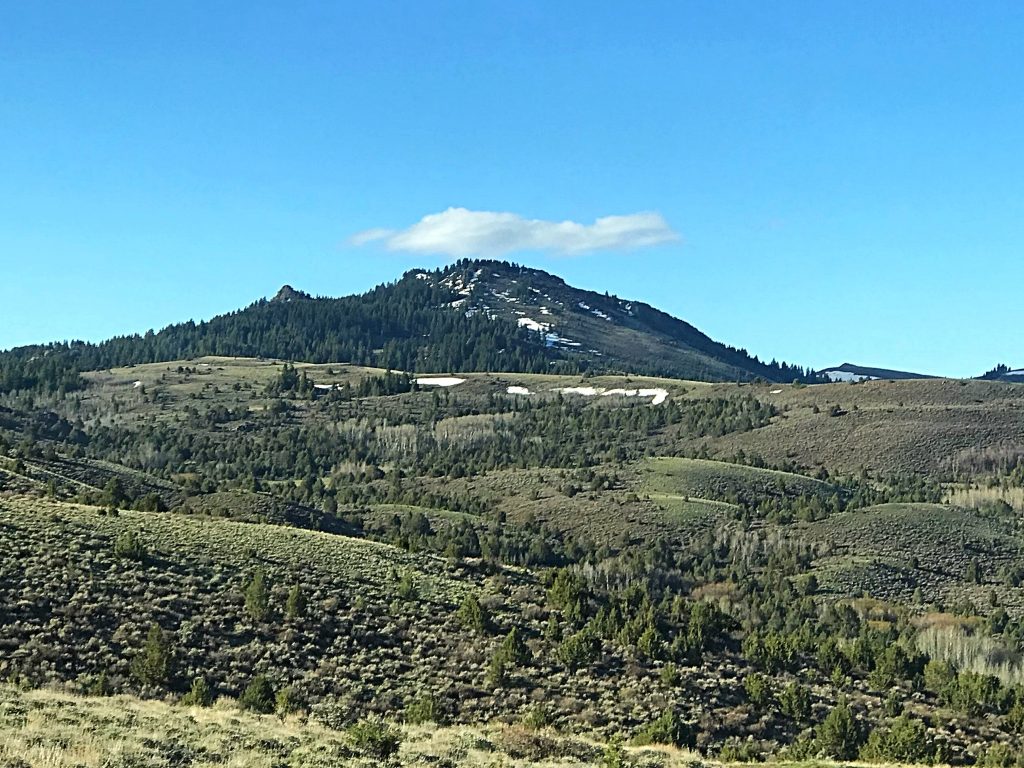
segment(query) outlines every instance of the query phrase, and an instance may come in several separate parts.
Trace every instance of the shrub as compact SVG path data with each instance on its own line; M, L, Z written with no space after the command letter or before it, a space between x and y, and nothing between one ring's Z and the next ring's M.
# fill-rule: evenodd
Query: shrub
M505 656L508 662L515 666L521 666L527 664L530 660L532 655L528 647L523 640L518 630L514 627L508 634L500 646L500 650Z
M411 724L434 723L439 724L443 722L444 718L438 699L431 694L422 694L406 704L404 712L405 721Z
M752 673L744 679L744 688L751 704L758 708L763 708L769 701L772 692L770 681L765 675L758 673Z
M277 692L275 698L275 711L281 718L298 711L302 708L302 701L295 689L290 686L286 686Z
M601 764L602 768L625 768L627 759L625 751L622 745L621 737L615 736L607 743L603 752Z
M544 704L538 704L531 709L522 719L523 726L532 730L538 730L550 726L553 720L550 710Z
M158 625L153 624L149 630L144 648L132 660L130 668L132 677L141 685L158 686L166 683L170 675L171 657L170 643L166 636Z
M850 760L856 756L863 741L861 729L848 705L844 701L840 701L818 727L816 731L815 746L818 752L824 756L840 760Z
M384 760L397 753L401 745L402 737L400 732L378 717L372 716L360 720L348 729L348 734L352 742L353 748L365 756Z
M245 607L247 612L254 621L264 621L269 615L269 608L270 590L265 575L262 570L257 570L245 590Z
M286 615L289 620L293 620L304 616L306 609L306 599L300 584L295 584L291 589L288 596L286 604Z
M637 746L656 744L674 745L678 747L689 746L693 743L693 734L688 725L681 719L676 711L672 709L666 709L660 717L638 731L631 742Z
M407 571L402 575L397 588L397 593L399 598L406 601L412 601L417 599L419 595L419 591L411 572Z
M783 713L799 723L803 723L809 721L811 713L811 701L808 689L796 682L792 682L784 688L779 697L780 707Z
M490 624L490 618L485 608L480 604L479 600L475 594L469 592L464 599L457 613L457 619L462 626L472 631L483 633L487 631Z
M558 648L557 653L558 658L569 670L575 670L591 664L597 659L600 649L600 643L591 630L585 629L564 639Z
M275 710L276 704L274 688L264 675L257 675L250 683L239 699L239 706L243 709L263 714L270 714Z
M133 560L141 562L145 560L147 556L147 549L135 532L129 530L123 532L117 536L114 545L114 555L119 558Z
M874 730L861 750L860 755L862 759L881 762L894 762L910 764L930 762L935 752L928 737L927 730L923 722L906 716L900 716L887 728Z
M190 706L209 707L213 700L212 691L204 677L196 677L193 681L189 693L182 697L181 703L186 706Z
M977 765L987 768L1015 768L1024 764L1024 757L1007 744L1001 743L997 743L988 748L980 759L978 760Z

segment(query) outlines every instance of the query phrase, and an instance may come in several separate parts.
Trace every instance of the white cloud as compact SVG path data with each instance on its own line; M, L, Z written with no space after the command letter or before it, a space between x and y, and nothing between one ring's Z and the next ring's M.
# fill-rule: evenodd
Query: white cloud
M443 212L425 216L418 222L405 230L370 229L350 237L350 243L359 246L375 241L382 241L388 250L459 257L498 256L519 251L543 251L564 254L580 254L600 250L625 250L656 245L678 240L679 236L657 212L644 212L626 215L601 217L588 225L570 221L559 222L525 218L510 212L473 211L463 208L449 208Z

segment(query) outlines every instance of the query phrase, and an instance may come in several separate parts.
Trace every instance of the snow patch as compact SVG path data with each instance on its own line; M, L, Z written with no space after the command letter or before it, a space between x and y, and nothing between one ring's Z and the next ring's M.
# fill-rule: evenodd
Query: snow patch
M784 391L781 389L770 390L770 394L780 394Z
M877 377L865 375L845 371L832 370L828 371L824 371L823 374L830 382L859 382L867 380L877 380Z
M507 386L507 394L518 395L530 395L532 394L528 388L521 386Z
M522 326L534 331L545 333L551 328L550 324L536 321L528 317L523 317L518 319L518 324L521 328Z
M592 387L567 387L556 390L564 394L577 394L583 396L595 396L599 394L599 389Z
M429 386L450 387L462 384L467 380L456 377L423 377L414 379L415 383L421 386Z
M548 332L545 337L545 343L547 347L552 347L557 344L561 344L566 346L581 347L581 343L560 336L554 333Z
M1003 375L1007 376L1020 376L1024 377L1024 369L1017 369L1008 371Z
M137 380L133 382L133 388L138 388L142 387L143 383L141 380Z
M651 405L659 405L665 402L669 395L667 390L659 388L631 389L617 388L607 389L591 387L569 387L556 390L564 394L575 394L588 397L599 396L614 396L648 398L652 398Z

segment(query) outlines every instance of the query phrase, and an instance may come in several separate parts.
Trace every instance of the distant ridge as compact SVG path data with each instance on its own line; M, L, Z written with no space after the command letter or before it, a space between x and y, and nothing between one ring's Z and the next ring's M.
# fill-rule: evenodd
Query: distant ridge
M848 381L879 380L901 380L937 378L932 376L911 372L857 365L849 363L845 363L841 365L824 369L817 373L831 382Z

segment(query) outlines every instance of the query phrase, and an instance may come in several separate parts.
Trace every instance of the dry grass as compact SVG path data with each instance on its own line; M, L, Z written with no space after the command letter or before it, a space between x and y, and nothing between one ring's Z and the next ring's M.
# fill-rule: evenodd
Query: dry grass
M105 698L83 697L47 690L22 691L10 686L0 686L0 765L22 768L107 768L188 766L192 768L279 768L287 766L370 766L386 764L375 758L359 754L345 732L332 730L300 716L281 718L240 712L231 700L221 700L209 709L177 706L123 696ZM440 727L429 724L401 727L402 745L391 765L501 766L505 768L547 768L601 765L605 745L552 731L529 731L523 728L498 725L479 727ZM706 762L698 754L668 747L647 747L626 749L632 765L653 768L691 768ZM536 750L537 754L523 755L523 751Z

